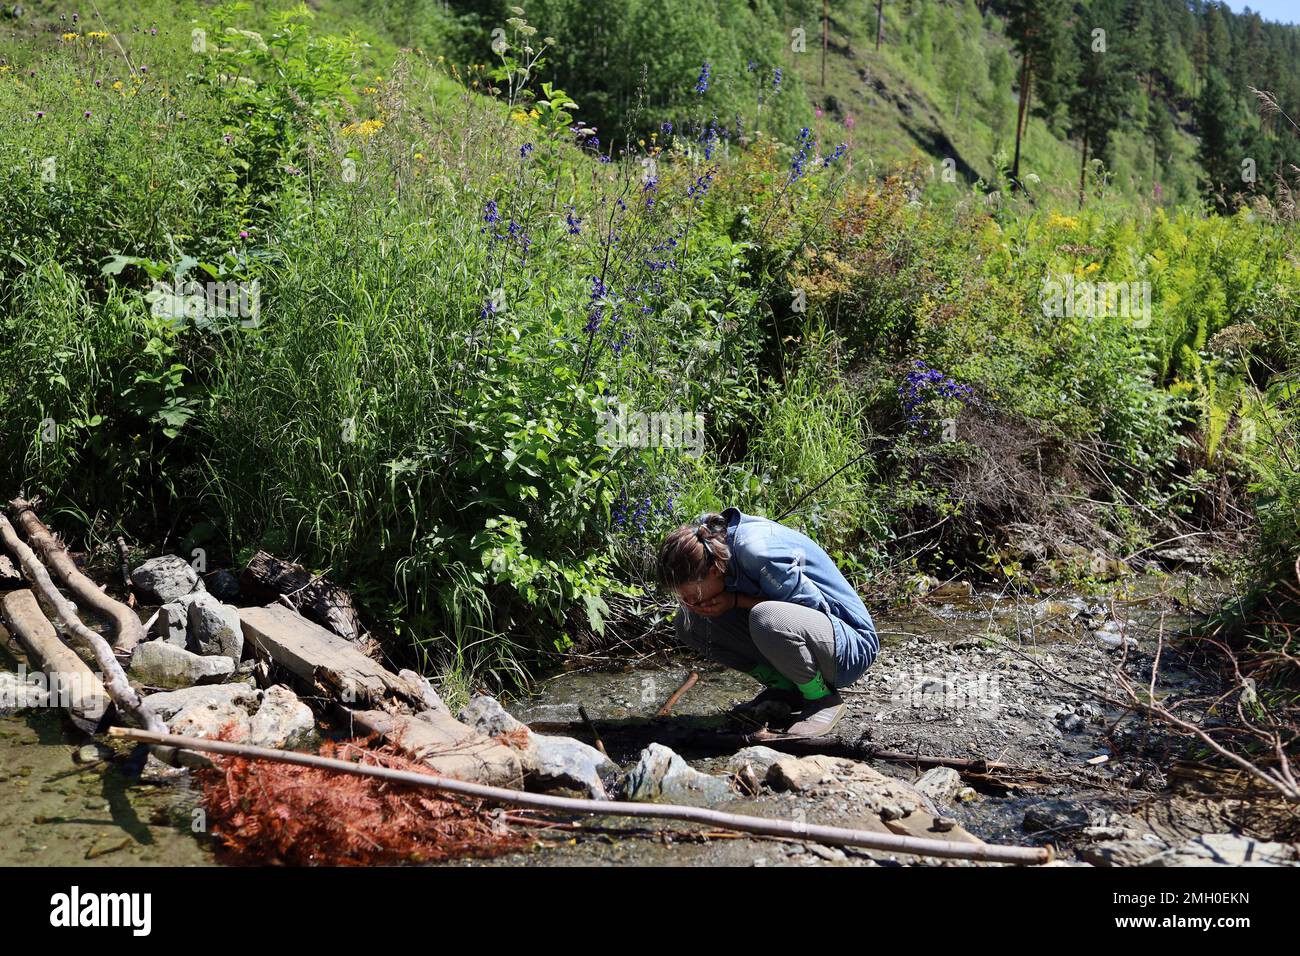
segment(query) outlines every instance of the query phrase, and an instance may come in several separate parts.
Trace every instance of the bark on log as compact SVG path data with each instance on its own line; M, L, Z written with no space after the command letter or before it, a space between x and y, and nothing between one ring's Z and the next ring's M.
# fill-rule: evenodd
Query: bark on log
M166 726L141 699L133 689L107 641L79 620L75 607L56 588L47 570L35 553L20 537L6 516L0 514L0 540L18 560L25 574L48 606L54 610L69 637L92 655L100 670L105 688L119 711L148 730L165 733Z
M129 652L144 639L144 632L138 617L132 609L108 596L78 569L65 548L55 538L24 499L15 499L9 503L11 514L33 550L38 553L80 605L107 620L113 625L115 637L112 647L120 652Z
M1041 864L1050 862L1054 854L1049 846L1044 848L962 843L726 813L704 808L663 804L636 804L612 801L577 799L521 792L413 772L373 766L310 754L112 727L109 734L151 743L251 759L262 759L332 770L352 775L374 777L398 783L447 791L498 803L590 815L607 815L680 820L740 831L832 845L851 846L916 855L1022 864Z
M61 642L56 631L41 609L32 590L22 589L4 594L0 600L6 625L25 652L30 664L45 673L51 698L64 708L78 728L89 733L98 733L112 717L111 700L101 680L73 650Z
M361 633L360 623L350 597L346 591L323 579L315 576L301 566L277 558L264 551L258 551L240 575L241 590L251 599L271 602L283 595L305 617L350 641L358 641Z

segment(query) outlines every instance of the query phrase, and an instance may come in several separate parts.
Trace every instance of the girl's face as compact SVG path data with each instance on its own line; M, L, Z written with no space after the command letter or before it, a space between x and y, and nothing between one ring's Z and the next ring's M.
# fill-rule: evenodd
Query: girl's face
M678 586L675 590L679 600L689 611L709 617L715 617L731 607L731 602L727 601L722 573L714 566L704 578Z

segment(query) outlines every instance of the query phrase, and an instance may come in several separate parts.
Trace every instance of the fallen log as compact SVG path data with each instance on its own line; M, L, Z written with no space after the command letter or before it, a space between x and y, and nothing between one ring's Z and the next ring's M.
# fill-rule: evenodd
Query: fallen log
M24 651L30 664L44 673L49 683L48 690L52 699L68 712L70 719L85 733L98 733L111 717L111 701L101 680L77 654L60 640L56 631L41 609L34 594L27 588L6 593L0 600L6 625Z
M150 744L253 759L270 760L337 771L345 774L380 778L397 783L446 791L497 803L600 816L620 816L679 820L763 835L783 837L829 845L846 846L925 856L1021 864L1043 864L1051 861L1053 854L1051 848L956 843L942 840L771 819L670 804L634 804L613 801L577 799L521 792L419 773L362 764L315 755L169 734L114 727L109 734Z
M18 560L24 572L46 604L53 609L68 636L90 654L98 665L105 689L120 713L152 731L165 732L166 726L141 699L132 687L107 641L80 620L72 603L58 591L45 567L32 549L20 537L6 516L0 514L0 540ZM159 754L160 759L167 759L165 755Z
M9 507L15 521L33 550L37 552L81 606L107 620L113 625L115 636L113 647L119 652L129 652L144 639L144 632L138 617L132 609L110 597L78 569L67 551L35 514L30 503L22 498L11 500Z

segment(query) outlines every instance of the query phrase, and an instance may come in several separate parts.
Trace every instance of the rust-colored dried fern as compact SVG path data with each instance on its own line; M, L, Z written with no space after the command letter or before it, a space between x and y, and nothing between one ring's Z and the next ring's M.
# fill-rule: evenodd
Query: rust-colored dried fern
M464 857L488 857L519 849L531 842L477 801L367 777L337 773L317 768L235 757L214 759L214 768L198 772L221 861L238 864L319 866L378 865L432 862ZM428 774L429 769L402 756L391 745L377 746L370 740L322 744L321 756Z

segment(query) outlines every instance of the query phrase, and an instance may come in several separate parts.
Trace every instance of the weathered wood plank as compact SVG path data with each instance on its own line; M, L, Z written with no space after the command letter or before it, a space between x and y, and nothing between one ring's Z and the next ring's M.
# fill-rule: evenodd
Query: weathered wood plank
M319 685L342 703L364 706L395 697L419 708L423 706L423 689L389 671L360 652L355 645L279 603L265 606L239 609L239 616L245 637L259 654L269 658L309 685Z

